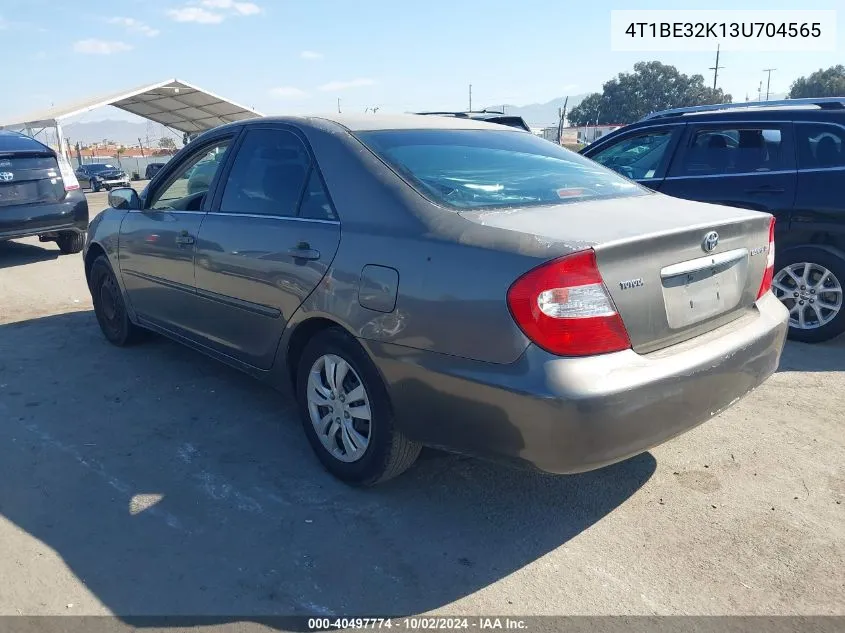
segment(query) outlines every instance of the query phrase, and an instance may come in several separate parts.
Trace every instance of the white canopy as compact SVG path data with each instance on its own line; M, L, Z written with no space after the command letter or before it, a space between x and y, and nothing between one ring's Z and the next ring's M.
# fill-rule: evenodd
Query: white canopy
M90 99L80 103L59 107L53 107L45 111L30 114L16 121L0 122L0 129L10 129L30 132L35 128L56 127L61 140L61 122L71 117L105 106L113 106L184 133L195 134L231 122L263 116L253 109L240 105L178 79L173 79L108 96Z

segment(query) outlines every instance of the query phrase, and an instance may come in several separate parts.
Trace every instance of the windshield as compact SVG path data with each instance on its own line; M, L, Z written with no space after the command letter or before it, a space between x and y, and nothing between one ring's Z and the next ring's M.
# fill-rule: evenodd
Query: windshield
M643 195L647 190L586 158L530 134L502 130L385 130L359 133L358 137L378 155L403 176L424 195L437 202L461 209L492 208L559 204L565 202L636 195Z
M117 169L116 167L110 164L92 164L87 166L88 170L95 173L104 171Z

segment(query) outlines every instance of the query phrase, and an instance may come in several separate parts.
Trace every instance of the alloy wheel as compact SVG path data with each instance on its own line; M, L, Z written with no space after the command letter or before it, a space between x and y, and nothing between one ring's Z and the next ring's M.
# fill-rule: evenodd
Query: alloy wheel
M789 310L789 323L791 327L803 330L817 329L831 322L842 311L843 297L842 283L830 270L816 263L804 262L796 262L780 270L774 277L772 287L775 294Z

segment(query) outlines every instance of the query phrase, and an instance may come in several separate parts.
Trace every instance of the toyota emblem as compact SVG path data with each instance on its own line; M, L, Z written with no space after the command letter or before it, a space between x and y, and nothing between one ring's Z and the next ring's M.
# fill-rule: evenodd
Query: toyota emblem
M0 172L0 182L9 182L13 180L14 176L15 175L11 172Z
M706 234L703 239L702 244L702 249L706 252L712 252L717 246L719 242L719 234L715 231L711 231Z

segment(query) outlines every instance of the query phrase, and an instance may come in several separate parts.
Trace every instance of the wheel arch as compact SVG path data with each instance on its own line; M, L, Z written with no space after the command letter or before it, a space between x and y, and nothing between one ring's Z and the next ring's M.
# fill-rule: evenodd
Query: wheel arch
M321 315L316 315L305 318L294 325L282 346L284 353L284 369L287 375L287 382L295 393L296 383L297 367L305 348L310 340L319 333L328 329L335 328L340 329L352 338L355 339L351 332L339 322Z
M776 258L784 255L798 249L805 248L812 248L824 251L845 261L845 251L835 246L826 243L810 242L805 243L794 243L782 249L776 251Z
M97 242L94 242L89 245L84 258L84 270L87 284L90 288L90 274L94 261L101 255L108 257L107 253L103 246Z

